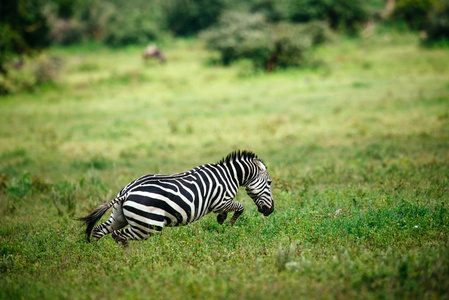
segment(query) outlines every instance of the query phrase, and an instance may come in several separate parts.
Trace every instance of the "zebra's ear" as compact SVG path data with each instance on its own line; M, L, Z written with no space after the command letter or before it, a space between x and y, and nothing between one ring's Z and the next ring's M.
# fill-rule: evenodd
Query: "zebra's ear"
M256 158L257 159L254 159L255 164L257 165L260 170L265 171L267 170L266 167L262 161Z

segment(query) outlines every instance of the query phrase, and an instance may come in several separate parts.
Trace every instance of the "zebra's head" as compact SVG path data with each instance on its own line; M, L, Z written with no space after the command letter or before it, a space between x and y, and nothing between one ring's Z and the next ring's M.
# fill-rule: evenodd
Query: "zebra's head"
M266 216L270 215L274 210L274 201L272 196L271 185L272 181L263 162L257 158L253 159L254 164L253 169L254 175L248 183L246 184L245 189L248 195L252 198L254 202L257 206L259 212Z

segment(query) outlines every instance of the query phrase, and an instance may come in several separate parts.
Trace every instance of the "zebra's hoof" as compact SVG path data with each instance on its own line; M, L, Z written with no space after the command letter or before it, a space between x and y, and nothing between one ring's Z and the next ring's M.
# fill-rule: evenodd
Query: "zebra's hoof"
M221 213L217 215L217 222L221 225L223 224L227 217L227 213Z

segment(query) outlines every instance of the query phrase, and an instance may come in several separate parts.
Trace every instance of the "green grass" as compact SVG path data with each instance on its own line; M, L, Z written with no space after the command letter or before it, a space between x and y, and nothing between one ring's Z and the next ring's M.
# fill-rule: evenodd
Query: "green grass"
M208 52L195 40L180 40L166 45L167 65L160 65L155 61L143 63L138 47L113 50L94 45L50 49L49 55L62 56L64 68L57 84L42 86L33 92L0 97L0 299L96 299L100 298L225 299L353 299L405 298L410 299L448 299L449 273L449 151L449 53L445 50L419 48L416 35L388 32L376 34L364 39L341 39L316 50L315 57L321 62L317 68L279 71L273 74L248 73L243 63L230 68L210 65L216 54ZM111 200L126 183L143 174L180 172L205 163L215 162L235 149L253 150L265 161L274 180L275 213L264 219L243 189L236 198L247 208L234 227L218 225L213 214L185 227L165 229L163 234L124 249L109 237L86 245L80 226L73 218L86 215L99 205Z

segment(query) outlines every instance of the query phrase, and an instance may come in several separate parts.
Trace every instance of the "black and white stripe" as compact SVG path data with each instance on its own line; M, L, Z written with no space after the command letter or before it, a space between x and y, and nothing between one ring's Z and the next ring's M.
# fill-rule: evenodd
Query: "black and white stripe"
M118 242L122 242L125 246L128 239L139 240L146 239L152 234L161 232L164 226L179 226L194 222L210 212L218 213L217 220L221 225L225 220L228 212L235 212L229 222L232 226L244 210L242 203L232 201L237 194L239 186L244 186L247 193L253 200L261 213L267 216L273 212L274 206L271 190L271 179L264 164L254 153L246 151L235 151L217 163L203 165L183 173L171 175L145 175L131 182L122 189L114 200L99 207L88 216L78 219L87 225L86 234L88 242L93 229L92 237L99 239L103 236L112 232L112 236ZM114 207L109 220L94 227L95 224L110 207Z

